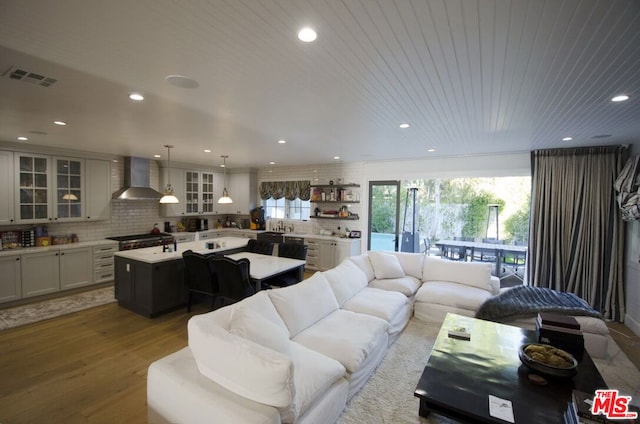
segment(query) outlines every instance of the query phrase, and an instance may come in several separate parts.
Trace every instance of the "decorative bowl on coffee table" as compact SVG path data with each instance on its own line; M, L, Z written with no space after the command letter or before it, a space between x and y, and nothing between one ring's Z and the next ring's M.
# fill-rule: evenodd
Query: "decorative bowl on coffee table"
M549 345L533 343L529 343L522 346L519 351L519 357L522 363L532 370L550 376L567 378L576 375L578 362L571 354L565 351Z

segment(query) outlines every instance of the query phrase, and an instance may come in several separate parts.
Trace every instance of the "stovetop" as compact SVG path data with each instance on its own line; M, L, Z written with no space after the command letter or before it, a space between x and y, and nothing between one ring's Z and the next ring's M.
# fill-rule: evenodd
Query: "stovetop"
M122 242L153 239L169 238L173 235L166 233L160 233L156 234L150 233L144 233L146 234L129 235L125 236L107 237L107 239Z

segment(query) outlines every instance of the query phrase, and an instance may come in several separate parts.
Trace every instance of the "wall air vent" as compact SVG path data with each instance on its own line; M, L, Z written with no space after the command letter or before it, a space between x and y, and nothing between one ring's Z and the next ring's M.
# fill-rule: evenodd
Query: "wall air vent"
M57 81L57 79L49 77L43 75L28 71L24 69L13 66L3 73L3 77L9 78L9 79L22 81L38 85L45 87L49 87Z

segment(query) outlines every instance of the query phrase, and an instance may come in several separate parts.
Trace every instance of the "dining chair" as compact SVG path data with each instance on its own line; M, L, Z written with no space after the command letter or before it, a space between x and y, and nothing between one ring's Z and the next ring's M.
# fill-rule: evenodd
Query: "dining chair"
M258 253L256 254L273 255L274 243L269 241L263 240L250 239L247 244L246 249L247 252Z
M246 258L235 260L231 258L223 256L218 256L213 259L213 263L217 274L219 287L219 296L227 303L234 303L252 295L257 293L250 279L250 261Z
M213 257L196 253L191 250L186 250L182 255L185 264L184 271L184 276L188 291L187 302L187 312L191 312L191 308L195 298L208 297L210 302L210 309L213 310L218 296L219 288L217 277L213 263Z
M452 245L449 255L449 259L452 259L461 261L465 261L469 258L473 257L473 247L453 247ZM462 241L473 242L475 238L471 237L454 236L452 240L458 241Z
M293 259L306 260L308 248L308 246L300 243L280 243L278 247L278 256ZM299 282L299 271L295 270L290 272L282 274L266 280L265 283L271 286L285 287L295 284Z

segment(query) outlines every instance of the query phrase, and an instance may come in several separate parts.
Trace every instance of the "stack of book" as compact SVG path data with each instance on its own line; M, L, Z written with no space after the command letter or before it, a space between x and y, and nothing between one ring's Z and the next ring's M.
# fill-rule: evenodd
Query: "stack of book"
M536 332L539 343L545 344L549 344L570 353L579 361L582 359L584 351L584 339L578 321L572 316L555 314L544 312L540 312L536 319Z

